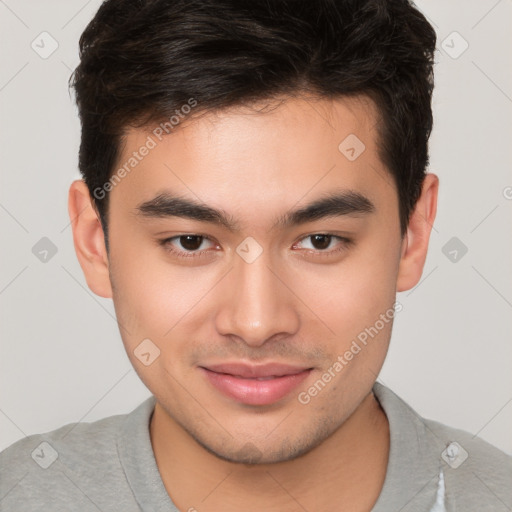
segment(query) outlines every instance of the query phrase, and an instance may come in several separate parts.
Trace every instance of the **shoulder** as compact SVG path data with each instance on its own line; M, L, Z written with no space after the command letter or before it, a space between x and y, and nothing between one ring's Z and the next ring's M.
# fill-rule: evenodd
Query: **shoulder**
M445 476L447 490L459 507L465 506L467 510L475 505L474 500L481 500L485 496L487 507L491 504L497 507L496 510L512 508L512 457L480 438L466 431L450 427L433 420L423 419L426 428L438 438L442 448L440 465L441 463Z
M48 466L60 456L71 457L82 457L98 450L100 454L108 451L114 442L116 433L127 415L112 416L90 423L71 423L49 432L31 435L19 440L0 452L0 459L3 468L13 464L31 468L35 462L39 467Z
M2 510L11 511L19 510L21 502L27 511L47 510L51 503L53 511L68 510L96 510L97 500L101 501L116 489L122 494L127 487L117 452L117 436L129 414L108 417L91 423L71 423L49 432L27 436L4 449L0 454L0 495Z
M402 399L385 386L376 382L373 391L387 415L390 424L391 446L394 473L393 484L400 485L407 481L418 484L431 478L437 483L437 475L443 474L443 481L439 483L445 490L447 502L452 505L447 510L510 510L512 506L512 457L477 436L470 433L421 416Z

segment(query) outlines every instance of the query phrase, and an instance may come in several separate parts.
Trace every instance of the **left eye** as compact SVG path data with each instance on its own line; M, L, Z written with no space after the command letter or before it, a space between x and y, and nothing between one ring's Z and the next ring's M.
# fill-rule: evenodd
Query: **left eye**
M343 241L344 238L328 234L315 234L313 235L309 235L301 240L300 242L302 245L304 240L311 240L308 248L307 243L305 248L303 244L303 248L318 251L325 251L330 248L332 242L336 240Z

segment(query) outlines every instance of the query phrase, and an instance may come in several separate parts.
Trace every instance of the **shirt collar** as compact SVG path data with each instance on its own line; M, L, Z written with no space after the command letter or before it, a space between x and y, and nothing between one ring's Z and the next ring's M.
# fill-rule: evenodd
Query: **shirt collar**
M444 512L444 480L440 462L440 455L444 448L444 444L428 427L424 420L401 399L388 388L377 382L373 386L374 394L388 418L390 433L390 450L385 480L381 492L372 512L388 512L392 510L406 511L416 509L421 503L421 510L428 510L432 512ZM157 466L151 442L149 428L156 401L155 396L150 396L125 418L117 438L117 448L120 461L135 498L141 508L146 512L178 512L167 493Z
M444 512L444 478L441 462L441 454L445 447L443 442L433 432L425 421L407 404L387 387L377 382L373 386L374 394L388 418L390 434L390 449L386 475L382 490L372 512L387 512L391 510L399 510L403 512L410 510L423 510ZM443 508L432 508L437 504Z
M143 512L178 512L167 493L157 466L151 442L149 426L156 402L156 398L152 395L126 417L117 438L117 446L119 458L129 484L132 490L135 499Z

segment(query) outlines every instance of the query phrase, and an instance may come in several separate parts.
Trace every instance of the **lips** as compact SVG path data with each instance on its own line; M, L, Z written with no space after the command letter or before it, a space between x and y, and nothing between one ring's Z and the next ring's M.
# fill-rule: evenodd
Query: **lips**
M213 387L224 395L239 402L250 405L267 405L277 402L285 397L311 374L312 368L276 363L269 363L262 365L250 365L239 363L225 363L198 367L199 369Z

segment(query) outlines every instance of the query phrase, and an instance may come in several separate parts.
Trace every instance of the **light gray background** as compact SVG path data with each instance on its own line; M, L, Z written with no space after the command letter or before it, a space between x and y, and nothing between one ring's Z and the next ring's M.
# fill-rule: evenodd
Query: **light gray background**
M2 232L0 286L1 329L0 378L0 450L25 435L49 431L70 422L89 421L131 410L150 394L137 376L124 352L111 301L95 296L88 289L74 252L67 210L67 191L72 180L79 177L77 163L80 129L76 109L68 94L67 79L78 62L78 38L101 1L0 0L0 33L2 53L0 70L1 166L0 220ZM436 60L435 127L431 141L431 171L440 175L441 187L438 216L422 281L415 289L397 296L404 308L396 320L390 352L380 378L423 415L474 433L512 454L512 328L512 248L511 225L512 195L512 71L511 0L425 1L417 3L436 28L439 40ZM45 60L30 47L44 30L58 42L58 49ZM57 246L57 254L44 264L32 252L33 245L46 236ZM469 248L466 254L453 263L441 250L455 236ZM453 31L457 31L470 46L458 57L464 43Z

